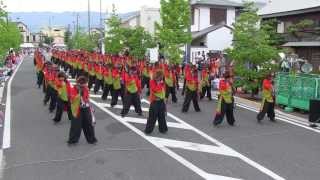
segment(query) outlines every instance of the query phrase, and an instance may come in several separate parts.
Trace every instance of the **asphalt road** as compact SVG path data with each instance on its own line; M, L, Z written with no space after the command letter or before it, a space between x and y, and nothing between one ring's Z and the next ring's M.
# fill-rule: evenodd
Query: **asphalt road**
M308 180L318 180L320 175L320 155L319 132L297 126L281 121L274 123L265 120L261 125L255 121L256 113L249 110L237 107L235 111L236 127L229 127L225 121L220 127L212 127L213 112L216 102L204 100L200 102L202 112L195 113L192 106L187 114L181 114L182 96L177 104L168 103L168 114L169 130L167 134L160 134L157 129L149 137L143 133L148 107L148 101L142 97L142 105L145 109L143 118L138 116L132 110L126 118L120 118L121 102L118 108L109 108L110 100L102 101L99 95L92 95L92 102L96 111L95 115L97 120L96 133L99 143L95 146L87 144L82 136L79 145L69 148L66 143L70 124L65 114L63 121L55 126L51 120L53 115L48 113L48 107L44 107L42 103L43 95L40 89L35 88L35 73L32 58L27 58L21 66L12 83L11 130L11 147L3 150L2 167L2 179L7 180L176 180L229 179L265 180L269 179Z

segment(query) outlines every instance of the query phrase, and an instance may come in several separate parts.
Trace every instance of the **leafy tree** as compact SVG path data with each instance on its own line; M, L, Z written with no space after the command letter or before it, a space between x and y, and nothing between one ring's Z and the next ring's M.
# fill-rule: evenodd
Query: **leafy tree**
M285 43L285 38L278 33L277 32L277 20L275 19L269 19L271 20L262 21L262 27L270 36L270 45L281 48L280 47L281 45Z
M126 41L125 42L126 47L129 49L129 54L134 57L138 59L142 59L144 58L148 48L152 48L156 46L154 39L151 34L146 31L145 31L143 27L136 27L138 28L130 29L125 29L125 34L127 34L129 35L124 37L128 37Z
M8 15L6 11L4 9L5 6L4 6L2 1L0 1L0 60L3 61L5 55L9 50L10 48L17 49L18 49L22 41L22 38L19 30L16 23L8 21L7 15Z
M70 31L71 30L67 30L64 34L64 42L67 46L69 48L71 43L70 42L72 34Z
M111 16L107 21L107 29L105 41L105 49L106 53L117 55L124 49L124 41L125 39L124 34L124 30L121 26L121 20L116 13L116 10L114 4L113 6L113 10Z
M160 11L161 19L162 23L160 24L156 23L156 27L157 31L156 34L163 48L159 50L164 54L167 59L168 57L170 64L176 64L181 63L182 50L179 48L192 41L191 33L187 31L191 24L190 19L191 14L188 0L160 0L161 7Z
M275 70L277 66L273 61L278 58L278 50L272 46L273 42L269 33L266 29L269 29L264 25L259 26L260 18L257 13L257 10L252 2L245 2L243 11L239 17L234 25L233 24L234 28L233 32L234 36L233 48L226 49L227 55L235 61L235 72L240 78L240 80L236 82L238 86L244 87L249 90L253 93L258 89L261 84L262 79L269 73Z
M96 45L92 40L88 33L87 33L82 30L78 30L71 39L70 41L69 48L72 49L85 50L93 52L96 47Z
M54 40L53 37L45 36L44 37L44 43L49 45L52 44Z

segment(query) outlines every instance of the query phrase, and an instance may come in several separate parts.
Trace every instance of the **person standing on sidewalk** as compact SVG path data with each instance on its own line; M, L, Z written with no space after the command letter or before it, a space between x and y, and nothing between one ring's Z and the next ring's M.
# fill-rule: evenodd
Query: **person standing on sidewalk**
M270 74L263 80L262 95L262 101L260 111L257 116L257 120L260 124L261 120L265 117L266 113L268 117L269 117L270 121L275 122L275 118L274 103L274 99L273 92L274 92L272 80L272 75Z
M229 125L233 126L235 121L234 114L234 102L232 85L230 73L229 72L225 72L224 75L224 79L221 79L219 83L219 95L216 113L213 123L215 127L216 126L222 123L225 115L226 115L226 118Z
M145 130L145 133L148 134L152 133L153 130L155 126L156 121L158 120L159 128L160 133L166 133L168 130L166 120L166 114L165 93L165 85L163 81L163 75L162 71L156 71L154 77L155 78L150 81L150 102L151 102L149 110L149 114Z
M82 129L83 131L86 139L89 144L96 144L97 140L95 136L94 125L92 111L89 101L89 89L87 85L87 78L83 76L81 76L77 79L77 83L75 86L72 90L70 95L71 107L73 117L71 121L71 125L69 135L68 145L74 145L78 143L81 133Z

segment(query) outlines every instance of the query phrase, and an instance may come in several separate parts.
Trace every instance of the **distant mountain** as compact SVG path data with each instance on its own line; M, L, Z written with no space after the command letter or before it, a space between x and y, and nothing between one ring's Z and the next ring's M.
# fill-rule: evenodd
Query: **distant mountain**
M87 12L63 12L59 13L55 12L13 12L9 14L9 18L13 21L20 21L26 24L31 31L34 32L39 32L42 27L50 26L48 25L51 24L51 26L61 26L68 27L69 24L72 31L73 27L76 22L76 13L80 14L79 15L79 23L80 27L87 28ZM99 27L100 21L100 13L98 12L91 12L91 27ZM122 14L118 15L122 18L125 18L131 15L133 13L124 13L126 14ZM101 18L105 19L108 15L105 13L103 13Z

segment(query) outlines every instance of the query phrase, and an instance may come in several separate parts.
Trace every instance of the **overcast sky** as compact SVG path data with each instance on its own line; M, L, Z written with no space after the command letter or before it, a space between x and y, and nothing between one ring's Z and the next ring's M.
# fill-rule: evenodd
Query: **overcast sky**
M4 3L8 6L7 10L11 12L22 12L43 11L61 12L68 11L86 11L87 9L88 0L4 0ZM145 5L149 7L160 7L160 0L102 0L102 9L105 13L106 10L111 11L113 2L116 6L117 11L122 13L126 12L139 10L141 7ZM99 11L100 7L100 0L90 0L91 8L92 11Z
M86 11L87 9L88 0L4 0L4 3L8 6L7 10L10 12L18 12L49 11L53 12L76 11ZM121 13L125 12L136 11L140 9L141 7L145 5L149 7L160 7L160 0L102 0L102 11L105 12L106 10L111 11L113 2L116 5L117 11ZM100 0L90 0L91 4L91 11L99 11ZM240 2L243 0L235 0L234 1ZM257 1L268 1L266 0L254 0ZM276 1L282 1L280 0L273 0Z

